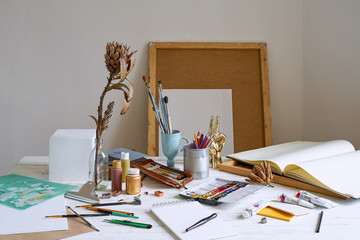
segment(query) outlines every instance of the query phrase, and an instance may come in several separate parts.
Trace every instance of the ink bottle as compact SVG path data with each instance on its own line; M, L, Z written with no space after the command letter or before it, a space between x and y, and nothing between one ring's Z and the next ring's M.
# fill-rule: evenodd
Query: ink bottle
M122 152L121 155L121 160L122 176L122 182L125 183L126 181L127 172L130 167L130 165L129 152Z
M113 160L112 166L111 177L112 175L112 180L111 191L114 192L122 191L122 174L121 161L119 160Z
M140 170L137 168L129 168L127 174L128 172L126 179L126 190L127 194L133 195L137 194L141 192L141 183Z

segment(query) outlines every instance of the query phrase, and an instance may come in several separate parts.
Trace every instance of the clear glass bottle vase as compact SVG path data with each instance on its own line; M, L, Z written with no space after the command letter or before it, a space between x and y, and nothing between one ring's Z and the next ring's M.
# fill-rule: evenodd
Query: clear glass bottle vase
M108 182L108 157L107 153L103 150L103 143L102 139L95 139L95 145L90 154L89 169L89 181L93 181L95 184L95 189L98 190L104 190L107 188Z

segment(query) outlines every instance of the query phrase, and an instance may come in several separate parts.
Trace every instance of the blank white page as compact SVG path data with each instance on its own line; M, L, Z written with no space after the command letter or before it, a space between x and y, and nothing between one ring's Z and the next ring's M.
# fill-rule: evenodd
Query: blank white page
M181 239L186 240L197 240L214 239L229 236L235 235L238 233L225 222L221 220L221 216L217 216L216 218L211 220L203 225L196 228L188 232L185 232L185 228L186 229L200 220L204 218L209 216L214 213L207 208L196 201L176 201L167 203L156 204L151 208L151 212L158 218L176 235Z
M31 207L25 210L20 210L9 207L8 206L0 205L0 211L2 216L0 232L0 235L22 233L39 232L61 230L67 230L68 228L67 218L45 218L45 216L50 215L62 215L66 214L64 196L59 196L48 200L40 204Z

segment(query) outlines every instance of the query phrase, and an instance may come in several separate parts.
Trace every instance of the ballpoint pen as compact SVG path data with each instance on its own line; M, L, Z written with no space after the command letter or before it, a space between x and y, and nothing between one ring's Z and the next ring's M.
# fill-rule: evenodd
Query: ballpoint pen
M217 217L217 213L214 213L209 216L200 220L191 226L186 229L185 231L187 232L206 223L211 220Z
M104 221L112 223L120 224L125 225L136 227L142 228L146 228L148 229L152 228L152 225L150 224L141 223L124 220L112 219L104 219Z
M321 211L319 215L319 216L315 232L318 233L320 232L320 228L322 220L323 215L323 211Z

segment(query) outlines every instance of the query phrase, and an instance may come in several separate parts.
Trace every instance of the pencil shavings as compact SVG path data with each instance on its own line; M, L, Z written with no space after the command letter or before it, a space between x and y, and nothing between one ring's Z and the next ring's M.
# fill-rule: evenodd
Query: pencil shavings
M261 184L273 187L270 183L271 183L273 179L273 175L272 173L270 164L265 161L264 161L259 165L255 165L252 170L251 174L247 177L249 177L249 179L244 179L248 182L254 184Z

